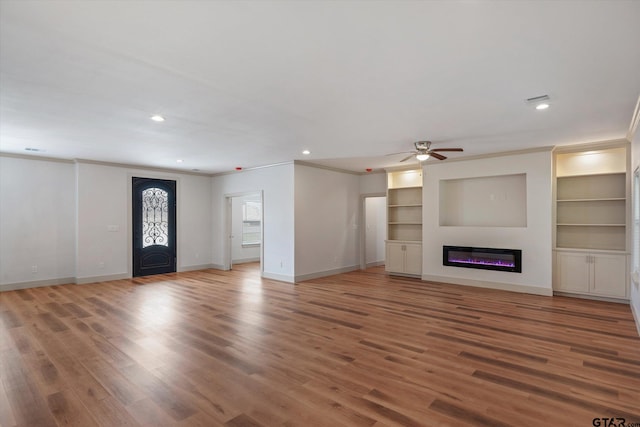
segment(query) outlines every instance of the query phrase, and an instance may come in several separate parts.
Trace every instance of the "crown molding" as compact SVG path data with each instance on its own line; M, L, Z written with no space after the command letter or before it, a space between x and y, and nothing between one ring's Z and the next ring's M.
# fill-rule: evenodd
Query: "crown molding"
M292 161L286 161L288 162L283 162L265 165L246 168L243 168L240 170L229 171L210 174L208 176L215 177L229 175L234 174L238 174L244 172L262 169L281 166L285 165L289 165L295 163Z
M14 153L0 152L0 157L15 158L29 160L34 160L52 162L63 163L68 164L72 164L75 162L70 159L65 159L50 157L34 155L29 155Z
M544 146L542 147L538 147L526 149L518 150L514 150L492 153L481 154L462 157L449 158L442 162L438 160L438 163L434 162L426 162L421 165L424 167L430 164L436 164L465 161L510 156L528 154L542 152L547 152L551 153L555 147L553 146Z
M553 151L555 153L568 153L578 151L600 149L615 148L624 146L629 144L628 140L622 137L621 139L598 141L586 143L581 143L558 146L555 147Z
M362 175L366 173L357 172L339 168L313 163L305 161L298 160L294 160L294 164L304 166L327 170L340 173L344 173L354 175Z
M72 163L83 164L87 164L103 166L124 168L131 169L136 169L157 172L169 172L178 174L198 176L211 176L211 174L204 172L199 172L176 169L170 168L154 167L136 164L124 163L108 162L91 160L87 159L74 159Z

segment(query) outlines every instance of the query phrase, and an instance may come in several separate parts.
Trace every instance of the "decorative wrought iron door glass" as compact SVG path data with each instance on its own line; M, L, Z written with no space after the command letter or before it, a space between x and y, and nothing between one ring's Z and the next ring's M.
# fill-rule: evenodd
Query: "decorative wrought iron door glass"
M154 245L168 246L168 192L158 188L150 188L142 191L142 218L143 222L142 243L143 248Z

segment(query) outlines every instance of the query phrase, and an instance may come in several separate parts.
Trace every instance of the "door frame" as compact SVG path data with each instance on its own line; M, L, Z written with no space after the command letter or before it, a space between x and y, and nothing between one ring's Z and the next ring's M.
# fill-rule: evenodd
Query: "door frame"
M229 193L224 195L224 217L223 222L224 226L223 237L223 270L231 270L233 265L232 260L232 236L233 232L232 215L232 199L249 195L254 195L259 194L261 206L261 213L260 230L261 234L260 257L260 276L263 277L264 267L264 248L265 244L264 231L264 190L256 190L237 193Z
M179 199L181 192L181 181L179 177L175 175L164 174L147 171L141 171L138 173L128 172L126 181L127 191L127 237L127 277L133 278L133 207L132 200L133 192L132 177L142 177L151 179L172 180L176 182L176 271L180 272L181 259L180 250L181 222L177 219L181 218L181 209Z
M387 192L379 192L375 193L366 193L360 195L360 225L361 223L359 241L360 251L359 249L360 257L360 269L364 271L367 267L366 258L366 199L368 198L383 197L387 198Z

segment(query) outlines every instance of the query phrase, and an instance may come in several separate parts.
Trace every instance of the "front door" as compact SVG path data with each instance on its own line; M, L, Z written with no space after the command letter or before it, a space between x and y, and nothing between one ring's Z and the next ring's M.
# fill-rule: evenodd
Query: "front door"
M132 177L133 255L133 277L176 272L176 181Z

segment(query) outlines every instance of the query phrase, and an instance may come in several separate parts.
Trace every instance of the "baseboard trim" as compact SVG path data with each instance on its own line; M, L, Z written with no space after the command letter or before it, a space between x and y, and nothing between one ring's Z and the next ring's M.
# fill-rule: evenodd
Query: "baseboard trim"
M262 277L266 279L279 281L289 283L295 283L295 278L292 276L283 275L272 273L267 272L263 272Z
M184 272L202 270L217 268L215 264L204 264L200 265L184 266L178 269L178 272Z
M639 336L640 336L640 313L637 312L632 302L630 304L632 314L634 318L636 326L637 331Z
M246 258L234 260L232 260L232 264L241 264L245 263L258 262L260 261L260 257L254 257L250 258Z
M380 266L385 265L385 261L383 260L381 261L371 262L366 264L366 268L368 268Z
M607 297L595 295L589 295L569 292L553 291L554 296L559 296L576 298L592 300L598 301L618 303L625 304L629 304L629 300L622 298L617 298Z
M23 282L3 284L0 285L0 292L33 288L50 286L70 284L74 284L76 281L76 279L72 277L67 278L63 278Z
M336 269L328 270L314 273L299 275L295 275L295 283L302 281L325 277L345 273L357 270L359 270L359 265L354 265L352 266L343 267Z
M108 275L100 276L95 276L79 278L75 278L75 283L79 285L95 283L116 280L127 279L133 277L127 273L121 273L119 274Z
M550 288L546 288L531 286L511 284L496 282L492 282L468 279L460 278L456 278L444 276L426 275L422 274L422 280L427 281L432 281L444 283L448 283L467 286L492 289L546 296L552 296L554 291Z

